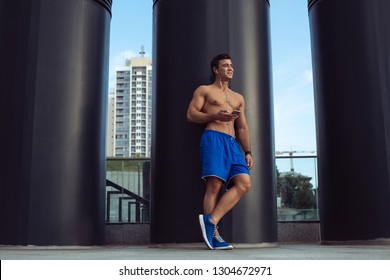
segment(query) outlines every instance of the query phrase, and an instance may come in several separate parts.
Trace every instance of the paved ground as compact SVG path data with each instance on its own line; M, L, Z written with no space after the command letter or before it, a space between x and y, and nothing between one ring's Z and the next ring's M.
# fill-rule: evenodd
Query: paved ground
M68 246L64 247L52 246L48 247L32 246L0 246L0 259L3 260L209 260L229 260L233 259L240 260L390 260L390 244L330 245L308 244L234 244L236 249L227 251L208 250L204 244L198 243L187 243L183 244L166 244L111 246L93 246L89 247L81 246Z

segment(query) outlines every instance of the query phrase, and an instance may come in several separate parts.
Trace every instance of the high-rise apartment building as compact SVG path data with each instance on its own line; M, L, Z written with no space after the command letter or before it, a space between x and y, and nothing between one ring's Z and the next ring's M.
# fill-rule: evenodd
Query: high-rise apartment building
M146 57L140 57L136 57L126 61L126 66L118 68L116 70L115 104L114 123L114 136L113 155L117 157L150 157L151 149L151 120L152 110L151 106L152 84L152 63L150 59Z

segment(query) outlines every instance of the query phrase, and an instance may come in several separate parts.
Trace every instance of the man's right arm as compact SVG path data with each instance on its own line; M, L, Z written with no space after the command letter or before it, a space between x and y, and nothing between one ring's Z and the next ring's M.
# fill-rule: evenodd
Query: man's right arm
M213 114L209 114L202 111L202 109L206 101L206 95L204 86L199 86L195 91L192 98L187 111L187 119L189 122L202 123L207 123L211 122L215 120L215 115Z

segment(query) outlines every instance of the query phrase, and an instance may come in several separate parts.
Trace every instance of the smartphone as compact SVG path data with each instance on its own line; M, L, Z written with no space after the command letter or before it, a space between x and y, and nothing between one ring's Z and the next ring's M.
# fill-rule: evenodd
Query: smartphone
M240 110L235 110L231 113L238 116L240 115Z

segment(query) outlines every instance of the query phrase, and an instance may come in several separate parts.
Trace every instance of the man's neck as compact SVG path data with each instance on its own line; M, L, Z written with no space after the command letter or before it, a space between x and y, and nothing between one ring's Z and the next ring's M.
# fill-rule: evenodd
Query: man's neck
M214 86L215 85L220 88L224 90L228 88L229 86L229 82L228 80L222 81L221 81L218 79L217 78L214 82Z

